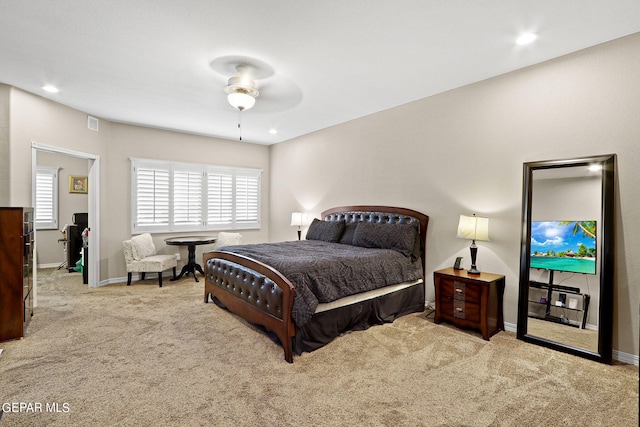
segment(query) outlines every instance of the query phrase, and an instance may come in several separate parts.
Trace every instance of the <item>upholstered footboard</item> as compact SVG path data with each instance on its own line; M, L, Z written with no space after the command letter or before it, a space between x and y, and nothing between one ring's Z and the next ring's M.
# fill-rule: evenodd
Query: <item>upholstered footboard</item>
M291 315L294 297L294 286L276 270L262 263L243 256L221 251L215 251L204 254L205 278L204 303L209 302L209 296L216 299L230 311L240 316L249 322L263 326L277 335L283 346L286 361L293 364L292 339L295 333L295 327Z

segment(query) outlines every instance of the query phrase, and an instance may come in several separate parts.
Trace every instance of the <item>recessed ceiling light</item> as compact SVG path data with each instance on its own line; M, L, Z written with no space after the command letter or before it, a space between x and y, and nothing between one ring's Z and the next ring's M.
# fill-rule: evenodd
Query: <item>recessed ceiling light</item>
M275 135L278 133L277 129L273 128L269 130L269 132L270 134Z
M46 85L42 87L43 90L50 93L58 93L59 91L59 89L54 86L50 85Z
M537 39L537 34L533 33L524 33L517 38L516 43L519 45L525 45L531 43Z

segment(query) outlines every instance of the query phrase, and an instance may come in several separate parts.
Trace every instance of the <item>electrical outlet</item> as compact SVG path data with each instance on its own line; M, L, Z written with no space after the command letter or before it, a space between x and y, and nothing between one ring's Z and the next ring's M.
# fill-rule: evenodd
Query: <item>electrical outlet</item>
M176 260L179 260L177 261L181 260L181 258L180 253L176 253L175 256Z

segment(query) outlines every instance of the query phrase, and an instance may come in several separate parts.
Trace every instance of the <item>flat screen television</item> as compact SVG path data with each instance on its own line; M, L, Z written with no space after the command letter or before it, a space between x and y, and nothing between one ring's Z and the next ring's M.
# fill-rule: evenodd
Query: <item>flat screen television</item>
M596 275L596 260L597 256L596 247L596 221L532 221L531 232L531 242L530 267L539 269Z

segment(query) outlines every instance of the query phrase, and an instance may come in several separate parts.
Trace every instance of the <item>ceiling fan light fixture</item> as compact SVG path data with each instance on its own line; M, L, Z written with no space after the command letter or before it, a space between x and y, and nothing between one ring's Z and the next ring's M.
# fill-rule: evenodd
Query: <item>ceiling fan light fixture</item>
M241 111L249 109L253 107L255 103L255 98L249 94L241 91L229 93L227 98L230 105L237 109Z
M255 82L245 76L237 76L229 79L228 81L228 85L225 90L228 95L228 101L233 107L241 111L251 109L255 103L255 99L259 94L259 92L255 86Z

